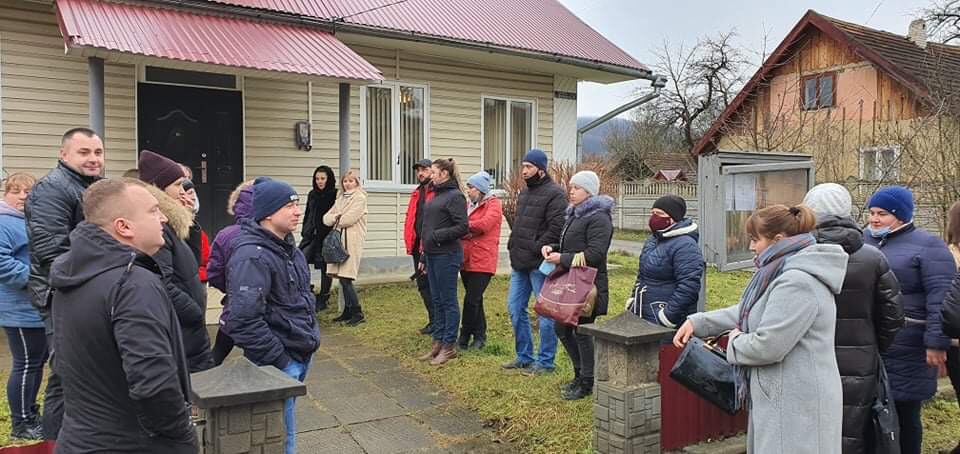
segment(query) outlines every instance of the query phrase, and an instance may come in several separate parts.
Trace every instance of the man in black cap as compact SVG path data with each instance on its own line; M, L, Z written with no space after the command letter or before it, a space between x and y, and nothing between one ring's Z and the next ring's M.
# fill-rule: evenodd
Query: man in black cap
M422 216L424 204L433 198L433 194L431 183L431 166L432 162L428 159L422 159L413 165L419 184L411 194L408 204L404 228L404 238L407 254L413 256L414 270L414 275L410 278L415 280L428 315L428 324L419 330L420 334L426 335L432 333L434 315L431 309L431 294L426 273L420 271L418 267L421 255L420 235L422 231L423 220Z

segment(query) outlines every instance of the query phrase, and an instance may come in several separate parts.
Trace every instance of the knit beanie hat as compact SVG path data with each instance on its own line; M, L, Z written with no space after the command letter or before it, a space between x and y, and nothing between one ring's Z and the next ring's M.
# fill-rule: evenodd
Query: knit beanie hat
M583 189L591 195L594 196L599 194L600 183L599 178L595 172L591 171L580 171L573 176L570 180L570 184L575 185Z
M295 190L288 184L284 182L265 177L258 177L255 182L253 188L253 199L254 221L259 222L277 211L292 201L298 201L299 197Z
M545 152L539 149L530 149L526 154L522 160L522 162L527 162L534 165L541 170L545 171L547 170L548 160L547 156Z
M469 177L466 184L475 188L482 193L485 194L489 193L491 186L491 176L485 171L481 171Z
M814 210L818 219L828 216L834 216L847 217L851 215L852 207L852 201L849 191L841 185L834 183L825 183L813 187L805 196L803 203Z
M685 200L677 195L667 194L657 199L654 203L652 208L657 208L662 210L668 214L675 222L679 222L685 218L686 210L687 209Z
M900 186L890 186L878 190L870 199L868 204L870 208L880 208L894 215L901 221L905 223L910 222L913 218L914 205L912 192L907 188Z
M140 180L153 185L163 190L180 178L184 177L184 172L181 166L173 160L148 150L142 150L139 156L138 167Z

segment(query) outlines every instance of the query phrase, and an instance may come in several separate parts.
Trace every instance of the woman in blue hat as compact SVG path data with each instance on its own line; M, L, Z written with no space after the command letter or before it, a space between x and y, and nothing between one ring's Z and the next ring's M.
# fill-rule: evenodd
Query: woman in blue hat
M944 242L939 238L915 226L913 193L905 187L894 186L880 189L869 199L870 221L864 232L865 242L879 248L885 255L901 286L901 301L905 317L905 325L897 334L891 347L882 354L899 417L901 434L900 442L902 454L920 454L922 442L921 410L923 401L932 397L936 391L938 373L945 368L946 352L951 342L941 331L941 304L956 270L953 258Z

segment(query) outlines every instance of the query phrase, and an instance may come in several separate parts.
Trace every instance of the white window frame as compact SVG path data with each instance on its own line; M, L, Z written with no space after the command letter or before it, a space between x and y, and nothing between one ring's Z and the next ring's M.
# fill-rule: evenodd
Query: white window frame
M400 92L402 87L420 88L424 91L423 118L424 159L431 159L430 138L430 84L413 82L395 81L384 81L376 84L360 85L360 174L366 190L385 191L413 190L417 184L402 184L402 171L399 162L401 149L400 130ZM391 92L391 120L392 128L391 135L394 165L392 175L392 180L371 180L367 177L368 173L367 159L368 149L367 124L367 95L369 87L380 88L389 88Z
M901 145L887 145L883 146L864 147L859 150L859 175L861 180L866 181L885 181L894 182L899 181L901 167L900 169ZM883 152L892 150L894 153L894 162L890 165L891 173L879 178L875 176L877 172L881 172L885 169L887 165L883 160ZM869 177L866 174L865 162L864 155L867 153L874 153L874 160L878 169L874 169Z
M489 99L494 100L507 101L507 112L506 123L508 128L512 127L511 116L513 111L510 107L512 102L530 103L532 107L532 112L530 137L531 148L538 148L537 142L538 130L538 104L536 99L532 98L527 98L507 97L495 95L482 95L480 102L480 134L481 138L480 149L480 170L486 170L485 155L485 118L484 111L485 101ZM512 162L513 152L511 148L511 141L508 139L507 143L506 162ZM504 176L503 181L507 181L512 176L509 174ZM512 129L508 133L508 138L512 135ZM525 153L529 150L524 150L520 153Z

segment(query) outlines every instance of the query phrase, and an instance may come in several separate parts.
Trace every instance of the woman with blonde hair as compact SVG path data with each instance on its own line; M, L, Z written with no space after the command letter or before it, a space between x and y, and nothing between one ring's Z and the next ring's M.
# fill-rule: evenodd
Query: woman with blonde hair
M361 186L360 179L354 171L349 171L341 177L341 193L334 205L323 217L323 223L333 229L329 234L335 234L338 229L341 233L341 240L349 256L343 263L327 263L326 274L332 278L337 278L344 297L344 312L333 321L345 321L347 326L355 326L364 321L364 317L357 293L353 283L357 278L366 234L367 196Z
M673 344L682 348L691 336L712 337L730 331L726 359L737 371L737 394L743 407L749 408L747 443L748 453L841 453L842 387L834 347L836 308L834 297L842 288L848 257L840 245L819 244L811 233L816 225L815 212L803 205L795 206L775 205L759 210L749 217L745 225L757 271L745 290L738 305L705 313L691 314L676 333Z

